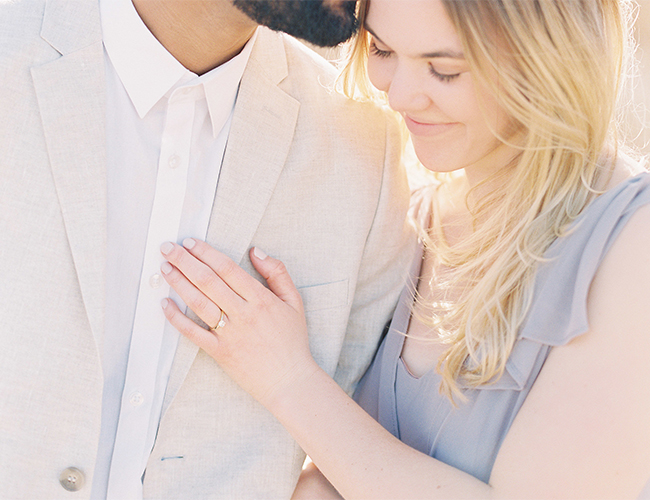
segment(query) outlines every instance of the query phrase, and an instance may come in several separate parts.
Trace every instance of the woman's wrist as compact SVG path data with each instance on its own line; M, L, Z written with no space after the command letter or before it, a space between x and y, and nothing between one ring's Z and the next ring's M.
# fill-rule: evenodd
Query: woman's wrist
M279 418L286 411L292 412L304 399L305 395L310 394L314 390L318 380L323 377L330 378L318 365L313 359L298 361L282 378L260 401L269 411Z

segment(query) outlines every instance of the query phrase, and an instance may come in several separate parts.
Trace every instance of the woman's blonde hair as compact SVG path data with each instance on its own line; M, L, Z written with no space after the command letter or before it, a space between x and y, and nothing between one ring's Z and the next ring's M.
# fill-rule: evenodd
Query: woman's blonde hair
M449 275L434 277L431 285L447 293L454 289L454 300L429 305L428 319L447 348L437 365L442 377L441 391L450 397L461 395L459 383L473 387L496 380L502 373L531 303L536 268L551 243L564 233L605 182L612 168L617 143L616 108L631 46L632 0L441 0L460 39L474 79L491 89L496 99L517 126L517 135L497 138L515 147L519 153L500 180L504 186L468 204L474 220L473 234L452 248L446 242L438 211L434 206L431 227L422 237L440 265L453 270ZM362 29L355 41L342 78L344 90L350 95L372 95L365 70L370 35ZM369 1L361 0L360 15L365 15Z

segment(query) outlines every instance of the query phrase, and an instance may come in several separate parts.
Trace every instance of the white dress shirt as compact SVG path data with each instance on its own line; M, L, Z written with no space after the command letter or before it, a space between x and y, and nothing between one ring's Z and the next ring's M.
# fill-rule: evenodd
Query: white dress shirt
M165 320L160 303L163 298L170 296L184 309L184 305L170 289L160 274L160 266L163 261L159 248L164 241L181 241L187 237L205 238L239 84L254 42L255 35L237 57L199 77L185 68L159 43L142 22L130 0L101 0L100 7L106 62L107 96L107 161L108 205L106 329L102 353L104 384L101 436L91 498L128 499L142 498L142 476L156 436L165 390L179 334Z

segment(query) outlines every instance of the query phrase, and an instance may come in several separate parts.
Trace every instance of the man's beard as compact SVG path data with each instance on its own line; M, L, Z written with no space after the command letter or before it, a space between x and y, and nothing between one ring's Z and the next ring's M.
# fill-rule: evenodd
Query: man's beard
M349 39L357 31L357 21L355 11L356 1L346 0L335 10L324 5L324 0L232 0L235 6L256 22L277 31L281 31L321 47L331 47Z

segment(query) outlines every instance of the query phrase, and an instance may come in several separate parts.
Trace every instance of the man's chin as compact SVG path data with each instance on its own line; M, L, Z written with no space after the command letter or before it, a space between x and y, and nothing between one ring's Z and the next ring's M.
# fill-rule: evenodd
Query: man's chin
M233 0L233 5L259 24L266 26L274 30L284 32L318 46L325 47L335 46L349 39L357 31L357 22L355 10L357 2L350 0L345 0L333 7L326 6L323 0Z

